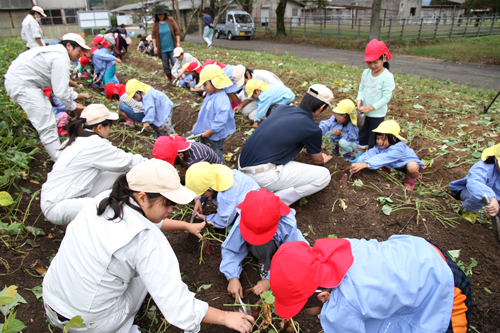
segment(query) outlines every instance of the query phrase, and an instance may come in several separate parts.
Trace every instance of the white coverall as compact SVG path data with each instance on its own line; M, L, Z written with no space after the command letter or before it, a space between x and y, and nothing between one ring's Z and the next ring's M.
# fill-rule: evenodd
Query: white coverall
M40 203L42 211L46 218L54 224L63 225L70 223L87 203L92 202L94 197L104 191L111 189L118 176L127 172L136 165L147 160L141 156L128 153L112 145L112 143L96 134L88 137L79 137L68 147L59 152L57 161L53 166L52 170L47 176L47 180L42 186Z
M72 94L69 89L69 80L70 60L66 48L62 45L58 45L34 48L20 54L11 64L5 76L5 89L14 102L25 111L30 121L37 131L41 141L52 160L56 161L56 153L60 147L60 143L57 128L57 118L52 110L52 105L41 89L51 87L56 97L71 111L75 109L76 105L72 99Z
M68 227L58 252L52 261L43 281L43 297L47 315L52 323L63 329L64 322L58 319L54 311L69 319L77 315L82 317L85 327L81 328L70 328L68 332L115 332L119 333L140 332L133 324L133 320L148 292L152 297L162 314L169 323L188 333L199 331L201 322L208 310L208 304L195 298L195 296L182 281L178 261L165 235L160 231L161 223L155 224L127 205L123 205L123 218L110 221L106 219L112 217L113 212L108 208L102 216L97 216L96 206L105 198L109 196L110 191L106 191L95 198L93 202L85 206L81 212Z
M32 15L28 14L25 18L22 23L21 38L22 40L26 41L27 45L29 49L40 47L40 46L36 40L36 38L40 38L43 45L45 45L43 38L43 33L41 29L40 25Z
M195 57L188 53L184 52L184 56L182 61L177 60L172 68L171 72L174 78L177 78L178 75L180 71L181 71L184 64L189 64L192 62L196 62L201 65L201 64Z
M238 95L239 99L243 101L250 99L253 101L241 109L240 112L242 115L247 116L252 120L254 120L256 116L257 110L257 104L255 100L250 96L249 98L246 94L245 90L245 86L242 86L242 91ZM252 78L265 82L270 85L277 85L284 86L283 82L273 73L266 70L253 70Z

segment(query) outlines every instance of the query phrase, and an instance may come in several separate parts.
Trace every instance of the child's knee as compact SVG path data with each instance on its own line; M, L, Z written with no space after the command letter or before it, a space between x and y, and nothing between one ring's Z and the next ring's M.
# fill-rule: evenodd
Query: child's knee
M409 162L406 166L406 170L407 168L408 173L414 174L419 172L420 168L417 162L411 161L413 162Z

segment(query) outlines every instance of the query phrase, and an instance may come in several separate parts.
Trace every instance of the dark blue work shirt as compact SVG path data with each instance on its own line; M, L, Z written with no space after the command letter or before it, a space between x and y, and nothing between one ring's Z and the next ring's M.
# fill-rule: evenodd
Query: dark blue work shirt
M285 164L292 160L305 146L309 154L316 154L321 152L322 140L322 131L312 117L312 113L299 107L283 105L276 108L268 118L260 124L247 141L241 152L240 161L240 167L254 166L267 163L273 163L279 165Z
M204 22L206 26L211 26L209 25L213 23L213 19L209 14L205 14L204 16L203 14L203 18L202 16Z

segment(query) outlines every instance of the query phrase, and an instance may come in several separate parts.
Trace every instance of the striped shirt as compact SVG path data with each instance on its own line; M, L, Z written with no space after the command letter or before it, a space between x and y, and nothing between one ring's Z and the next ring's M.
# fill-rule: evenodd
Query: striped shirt
M126 92L120 96L119 102L128 106L132 109L134 113L144 113L144 107L142 102L139 102L132 98L128 100L128 96Z
M224 164L220 159L215 152L206 145L202 143L196 142L192 142L189 150L190 156L186 162L188 169L192 165L199 162L206 161L212 164Z

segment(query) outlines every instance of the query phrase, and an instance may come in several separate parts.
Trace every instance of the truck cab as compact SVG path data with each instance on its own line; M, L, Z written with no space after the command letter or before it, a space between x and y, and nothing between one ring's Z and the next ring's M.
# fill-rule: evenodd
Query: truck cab
M220 38L220 35L226 35L230 41L236 37L244 37L248 40L252 36L255 34L255 25L250 14L244 11L227 11L225 19L221 24L217 24L215 28L215 38Z

